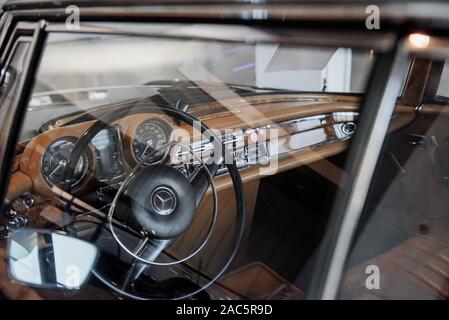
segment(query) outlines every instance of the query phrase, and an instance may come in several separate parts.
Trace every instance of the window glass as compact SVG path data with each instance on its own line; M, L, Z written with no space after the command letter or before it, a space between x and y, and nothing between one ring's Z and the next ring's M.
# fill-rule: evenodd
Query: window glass
M358 232L348 260L340 290L339 297L345 299L448 299L447 274L449 268L449 234L448 230L449 186L449 170L448 163L449 151L448 120L446 106L434 109L434 105L424 104L408 126L388 134L373 180L363 212ZM446 64L438 94L445 94L449 88L446 71Z
M443 69L443 73L442 71L440 82L438 87L437 94L438 96L449 97L449 63L446 61L444 64Z
M356 51L349 48L315 48L293 47L276 44L251 44L208 41L167 39L113 35L56 33L49 36L38 74L22 136L22 140L31 138L49 119L112 102L116 102L155 94L162 85L170 86L174 83L182 83L227 84L232 91L271 88L279 91L357 93L363 92L370 65L373 57L372 52ZM180 97L169 97L175 99Z
M346 48L299 46L253 41L237 42L175 38L95 34L57 33L47 37L17 149L17 164L11 177L11 187L7 195L9 209L15 220L7 216L4 223L13 229L22 226L60 230L93 243L99 248L101 254L95 266L95 278L104 283L116 294L129 297L164 298L182 298L207 286L201 297L223 299L304 298L309 289L317 249L324 235L334 198L342 183L347 152L357 124L361 99L376 53ZM402 109L395 110L391 131L397 130L406 124L412 111ZM211 39L223 29L235 30L233 26L216 26L207 30ZM214 207L214 192L205 167L213 174L217 201ZM186 25L171 26L170 32L182 34ZM233 184L232 177L241 176L243 185ZM247 222L241 220L243 198ZM105 288L92 281L92 286L105 292ZM201 125L207 125L204 135L200 134Z

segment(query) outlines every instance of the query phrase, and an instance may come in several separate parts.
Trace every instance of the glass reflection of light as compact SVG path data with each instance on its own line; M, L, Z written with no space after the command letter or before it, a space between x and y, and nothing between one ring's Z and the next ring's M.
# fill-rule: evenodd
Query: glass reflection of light
M10 248L10 269L14 278L27 283L39 285L43 284L40 267L39 260L39 252L37 242L38 238L36 233L32 233L29 237L28 242L25 242L28 248L26 248L20 243L15 241L11 241Z
M60 234L40 234L36 232L32 232L16 239L11 240L9 251L9 263L11 275L14 279L28 284L35 285L63 287L71 289L77 289L87 278L95 261L97 253L96 247L86 242Z

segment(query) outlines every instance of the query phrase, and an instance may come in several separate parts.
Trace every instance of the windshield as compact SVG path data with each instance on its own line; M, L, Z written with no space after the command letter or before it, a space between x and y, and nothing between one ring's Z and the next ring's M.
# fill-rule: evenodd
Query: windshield
M356 93L363 92L365 81L371 65L372 51L355 51L349 48L325 48L295 47L276 44L242 43L118 35L57 33L51 33L48 38L29 105L29 111L21 137L22 141L34 137L43 125L47 125L49 120L95 107L126 100L157 95L163 90L175 86L182 87L173 102L167 95L163 97L171 104L179 103L179 95L183 96L186 104L200 101L208 98L200 90L190 93L188 89L199 84L218 87L225 85L234 93L242 95L248 92L257 92L256 88L268 88L272 91L280 91ZM171 31L176 30L177 26L172 26Z

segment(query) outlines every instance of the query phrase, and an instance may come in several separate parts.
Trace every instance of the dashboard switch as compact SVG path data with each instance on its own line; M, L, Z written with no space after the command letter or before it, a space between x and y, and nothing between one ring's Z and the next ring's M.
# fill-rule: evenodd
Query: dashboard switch
M10 231L14 231L22 229L26 227L28 223L28 221L26 217L21 215L16 215L16 216L9 220L8 224L7 225L7 229Z

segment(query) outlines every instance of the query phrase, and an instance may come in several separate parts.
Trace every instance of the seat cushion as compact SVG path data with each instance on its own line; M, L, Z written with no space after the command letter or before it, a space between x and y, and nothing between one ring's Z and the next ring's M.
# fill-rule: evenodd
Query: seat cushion
M247 298L260 300L264 299L271 300L299 300L304 298L302 291L297 288L261 262L254 262L233 271L221 278L219 282L225 287Z
M449 245L429 236L420 236L413 237L383 254L367 261L350 269L343 280L343 284L341 298L346 299L449 299ZM365 272L368 265L375 265L379 268L380 282L380 289L367 289L365 282L370 274Z

